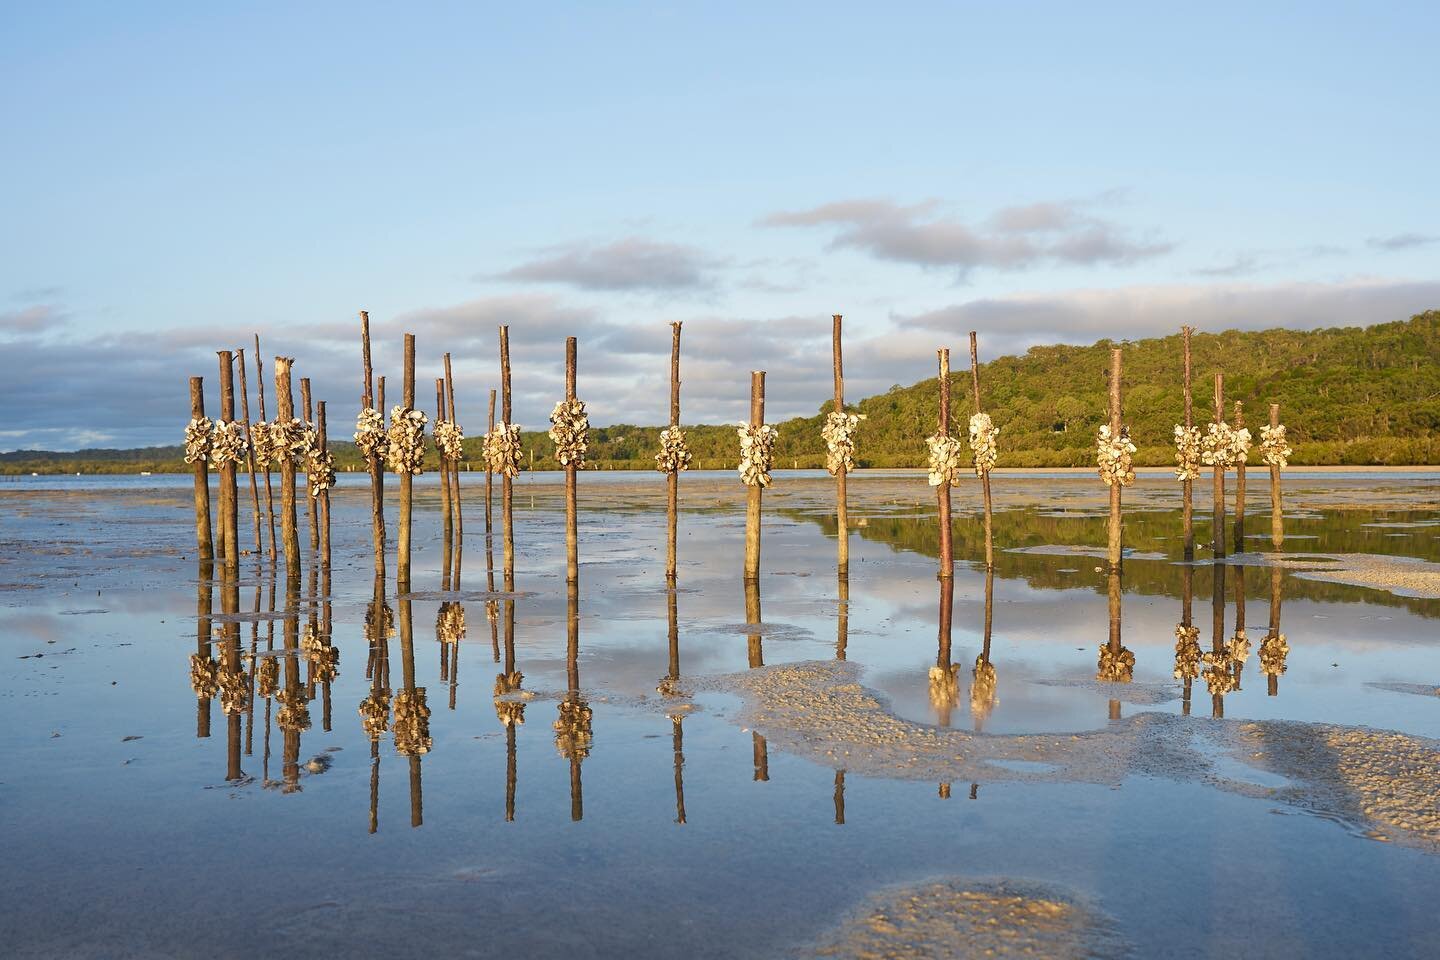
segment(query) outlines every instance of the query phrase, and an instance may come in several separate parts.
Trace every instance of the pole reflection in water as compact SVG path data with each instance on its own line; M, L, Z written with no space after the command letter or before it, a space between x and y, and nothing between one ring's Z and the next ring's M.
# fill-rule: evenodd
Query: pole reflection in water
M1229 658L1234 679L1234 692L1241 689L1242 672L1250 652L1250 642L1246 634L1245 565L1236 565L1234 569L1235 577L1235 628L1227 646L1227 654Z
M284 685L276 694L276 701L279 705L276 721L283 735L282 756L282 791L287 793L299 791L299 756L302 732L309 729L311 725L308 703L300 677L299 574L298 569L293 577L287 574L283 623Z
M958 702L958 666L952 663L952 631L954 578L942 575L939 579L939 600L937 654L936 665L929 670L929 698L937 713L937 720L940 725L948 727L951 721L951 712Z
M1122 645L1122 590L1120 570L1112 566L1107 576L1109 633L1107 643L1100 647L1097 663L1097 681L1128 684L1133 678L1135 655ZM1120 718L1120 701L1116 697L1109 700L1109 717L1116 720Z
M970 693L970 705L975 732L982 732L985 721L998 703L997 694L997 676L991 657L991 643L992 639L994 572L993 567L988 567L986 571L984 594L984 615L982 649L975 662Z
M1267 696L1278 696L1278 677L1286 672L1286 659L1290 649L1284 634L1280 632L1281 620L1281 569L1277 566L1270 569L1270 602L1268 630L1261 642L1258 654L1261 672L1267 677Z
M197 637L196 652L190 656L190 676L192 689L196 697L196 737L201 739L210 737L211 717L211 701L218 691L218 664L211 655L211 642L213 599L213 565L201 562L197 584Z
M758 631L747 635L747 645L748 665L752 670L764 666L762 633L760 630L762 622L761 599L758 579L747 578L744 582L745 612L747 625L755 627ZM765 738L756 731L752 731L752 748L754 772L753 780L763 782L769 780L768 767L768 745Z
M226 780L233 782L242 779L244 775L241 769L242 739L242 723L248 697L248 678L241 663L240 625L235 616L239 611L238 571L231 566L225 566L223 573L221 594L222 612L229 615L221 630L221 649L218 667L218 692L222 710L227 722L227 765Z
M466 635L466 618L463 604L457 600L448 600L440 602L436 622L436 638L440 653L440 678L442 682L448 681L448 708L455 711L458 685L458 653L460 642ZM458 562L452 576L451 561L452 551L450 539L445 540L441 585L442 593L447 593L452 589L458 593L461 589Z
M676 588L671 584L667 588L668 656L667 672L657 685L657 692L668 700L678 700L687 696L679 685L680 673L678 618L678 598ZM672 726L672 752L677 824L686 824L683 776L684 759L683 746L683 723L688 703L678 703L668 713Z
M570 579L567 583L567 692L558 709L559 715L553 725L556 750L570 763L571 821L583 820L583 799L581 775L581 764L590 752L592 744L592 713L589 704L581 696L578 658L579 648L579 619L578 582Z
M390 727L391 692L389 676L389 639L394 633L394 613L386 601L384 573L379 573L375 578L373 596L366 613L365 632L368 647L367 676L371 681L369 694L360 704L358 710L363 729L370 742L371 773L370 782L369 832L373 834L378 830L378 798L380 767L379 740Z
M503 600L504 640L504 657L502 671L495 680L493 701L497 716L506 732L507 754L505 817L507 822L514 821L517 778L517 726L524 723L525 703L522 690L523 675L516 666L514 581L510 574L504 577L505 595ZM487 538L487 562L492 562L489 571L490 582L493 587L493 565ZM492 638L496 628L492 620Z
M1206 667L1203 675L1212 698L1212 717L1220 718L1224 717L1224 696L1236 688L1236 679L1233 671L1229 648L1225 638L1225 601L1226 563L1218 558L1213 564L1212 615L1212 648L1202 656Z
M841 572L838 579L837 630L836 661L845 661L848 642L848 618L849 590L848 573ZM834 789L835 823L842 826L845 822L845 780L846 770L842 768L834 771ZM846 529L842 527L840 533L842 537L847 535Z
M1188 562L1182 566L1182 594L1181 619L1175 629L1175 663L1173 673L1175 679L1182 681L1182 715L1189 716L1191 711L1193 681L1199 677L1202 652L1198 641L1199 629L1193 623L1193 588L1194 566Z
M402 664L402 688L394 693L392 731L396 752L408 759L410 788L411 827L423 826L423 806L421 772L421 758L431 749L432 743L429 728L430 711L426 701L426 688L416 685L412 603L406 593L400 593L397 602Z

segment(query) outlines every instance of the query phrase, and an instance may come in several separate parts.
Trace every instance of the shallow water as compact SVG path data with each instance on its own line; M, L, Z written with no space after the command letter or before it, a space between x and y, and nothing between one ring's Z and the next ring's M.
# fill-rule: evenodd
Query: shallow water
M1182 561L1177 483L1144 479L1128 492L1120 634L1136 661L1131 684L1096 683L1096 652L1111 634L1109 584L1091 551L1104 545L1104 487L1090 477L996 477L996 566L989 605L995 696L972 710L971 667L984 648L986 594L974 484L958 489L951 662L960 666L953 703L931 701L940 605L932 492L912 473L852 478L851 571L845 597L835 575L831 482L805 472L780 474L765 498L764 572L757 592L742 589L743 489L726 474L683 477L678 590L665 590L663 483L657 474L581 476L581 580L571 612L564 580L563 513L555 475L526 476L516 486L516 589L498 595L492 635L480 479L466 474L466 539L460 585L445 584L434 482L419 484L413 599L383 588L398 628L376 661L364 627L375 598L364 478L345 475L335 497L333 570L325 577L310 564L292 589L257 556L243 557L237 595L202 577L195 560L187 478L21 478L0 488L0 746L6 761L0 777L0 934L8 955L406 955L430 948L466 955L776 956L802 953L879 888L942 877L999 878L1067 890L1104 913L1139 956L1426 956L1432 952L1440 851L1423 843L1378 842L1373 825L1265 796L1290 780L1202 742L1206 770L1180 778L1131 772L1117 782L1026 782L1049 772L1040 761L1003 760L994 782L944 784L838 769L817 750L778 750L718 676L790 662L847 659L901 720L996 735L1118 731L1141 713L1181 715L1203 742L1213 717L1365 726L1439 739L1440 600L1306 578L1292 569ZM1440 477L1296 474L1286 480L1286 553L1395 555L1440 562ZM226 640L278 667L279 688L309 695L301 638L329 627L339 675L313 685L309 730L282 731L276 697L230 716L191 688L191 654L222 655ZM1236 690L1214 699L1199 678L1186 690L1173 676L1175 634L1188 596L1202 651L1233 634L1241 596L1252 649ZM400 756L388 731L372 744L356 709L388 671L390 689L425 688L433 743L424 756ZM553 726L572 690L592 711L589 750L560 752ZM494 687L509 652L523 677L524 724L504 726ZM1273 687L1261 672L1258 651L1276 602L1290 651ZM1268 491L1252 477L1247 550L1269 550ZM435 639L447 588L463 603L467 636L456 647ZM1196 540L1209 539L1208 482L1197 484ZM253 546L247 491L242 486L241 543ZM1253 785L1251 795L1216 787L1206 776Z

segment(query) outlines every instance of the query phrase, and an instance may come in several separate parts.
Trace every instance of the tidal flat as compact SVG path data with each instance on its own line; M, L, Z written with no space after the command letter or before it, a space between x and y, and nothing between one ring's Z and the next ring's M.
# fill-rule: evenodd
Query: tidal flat
M833 481L820 472L780 471L764 498L762 575L756 590L742 584L745 490L731 473L682 474L678 585L666 586L664 479L657 474L585 473L580 476L580 586L567 591L561 475L525 473L516 483L516 583L501 584L497 484L493 576L486 552L482 474L464 473L465 533L459 583L446 579L435 478L417 481L413 590L396 595L392 540L388 582L374 582L366 478L343 474L334 496L332 564L289 581L255 545L242 477L238 592L207 576L195 557L189 478L25 478L0 484L0 843L0 940L8 957L390 956L755 957L1045 955L1168 957L1433 957L1440 849L1440 473L1293 472L1284 480L1284 544L1271 545L1268 491L1253 483L1241 552L1219 563L1205 550L1184 561L1177 482L1146 475L1125 492L1125 560L1116 625L1102 564L1107 490L1094 476L995 474L995 572L986 578L977 484L956 489L954 612L948 649L942 646L934 493L919 473L858 473L850 478L850 577L837 580ZM1247 655L1222 678L1177 669L1176 628L1193 622L1203 655L1245 636ZM1116 626L1135 660L1131 683L1097 681L1097 653ZM1210 540L1208 483L1196 483L1196 541Z

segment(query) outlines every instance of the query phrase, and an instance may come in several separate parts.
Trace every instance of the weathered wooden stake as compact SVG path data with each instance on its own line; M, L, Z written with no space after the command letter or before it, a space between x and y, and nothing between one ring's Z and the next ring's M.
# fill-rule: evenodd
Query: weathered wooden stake
M310 495L308 478L310 467L307 450L306 470L307 480L306 500L309 523L309 539L311 552L318 551L319 541L318 509L315 498ZM306 431L314 429L314 414L309 377L303 377L300 382L304 422Z
M572 461L565 468L566 547L567 565L567 582L578 581L578 530L577 483L578 465ZM565 348L565 398L568 404L576 400L577 356L577 338L567 336Z
M1113 653L1118 655L1123 648L1122 640L1121 621L1122 602L1121 579L1119 568L1112 566L1107 578L1108 619L1109 623L1108 646ZM1109 701L1109 719L1120 720L1120 700L1112 697ZM1120 485L1114 484L1111 489L1115 490Z
M461 553L463 549L464 530L459 459L447 462L451 477L451 493L453 518L455 529L455 579L459 579ZM458 426L456 395L450 352L443 355L448 413L448 419Z
M946 579L953 577L953 556L950 485L947 480L942 480L937 489L939 533L939 578ZM937 352L939 369L937 382L938 392L938 435L944 437L950 436L950 365L948 348L939 348Z
M1212 467L1213 481L1213 500L1212 543L1213 553L1216 558L1222 558L1226 555L1225 506L1225 467L1221 462ZM1214 380L1213 417L1216 424L1224 423L1223 390L1223 373L1216 372Z
M514 571L513 508L513 479L507 474L502 476L502 574L507 583L513 581ZM500 325L499 329L502 417L502 421L508 428L512 417L512 406L508 325Z
M400 476L399 529L397 545L397 589L402 592L409 592L411 579L412 510L413 504L413 475L406 469ZM415 409L415 336L407 333L404 338L403 383L403 406L406 412Z
M372 536L374 548L374 566L377 577L383 577L385 573L385 552L386 532L383 508L383 488L384 464L377 455L371 454L365 459L371 486L371 504ZM368 312L360 311L362 330L362 350L364 374L362 408L376 408L383 424L385 415L382 385L378 405L375 397Z
M762 486L755 484L747 487L746 525L744 576L745 581L758 580L760 567ZM750 421L753 430L764 425L765 371L752 371Z
M214 543L212 538L209 483L208 476L208 457L202 457L193 464L195 526L199 556L202 561L214 560ZM192 420L205 419L203 383L203 377L191 377L189 382Z
M280 462L281 521L283 545L288 582L297 582L301 572L301 567L296 506L296 469L294 460L289 451L285 451ZM287 425L295 418L295 411L291 380L292 358L278 357L274 359L277 410L277 420Z
M239 550L238 545L238 494L235 462L228 457L220 467L219 490L221 540L224 557L224 570L227 577L233 578L238 571ZM225 425L234 421L235 405L233 374L234 357L231 351L218 351L220 383L220 422Z
M1114 572L1120 569L1122 562L1122 542L1121 483L1115 482L1109 486L1108 550L1107 555L1110 570ZM1120 437L1122 428L1122 351L1117 348L1111 351L1109 394L1109 422L1111 437L1116 440Z
M442 513L442 533L445 545L445 554L448 559L454 538L454 531L450 474L444 452L436 443L440 472L440 486ZM435 422L437 426L446 419L445 381L442 377L435 380L436 396L436 409ZM443 574L448 580L450 573L448 562Z
M667 524L666 579L672 586L677 578L678 505L678 471L671 470L667 475ZM680 343L682 322L672 321L672 346L670 368L670 428L674 430L680 427Z
M269 536L268 541L269 547L268 554L273 566L277 558L277 541L273 491L270 460L266 459L260 466L263 472L266 496L266 510ZM261 355L258 334L254 334L255 360L257 371L257 385L260 421L267 421L265 394L265 383L266 377Z
M1244 456L1236 463L1237 480L1236 484L1234 530L1234 552L1239 553L1244 552L1246 484L1246 462ZM1237 432L1245 426L1242 401L1236 400L1234 404L1234 428Z
M244 348L236 350L236 369L239 373L241 409L247 447L246 454L246 462L252 506L253 528L255 547L255 554L258 560L262 552L262 538L256 470L252 430L248 400L248 391Z
M837 555L838 573L841 578L848 577L849 550L848 527L847 469L842 462L836 473ZM842 315L836 313L832 318L832 350L834 385L834 413L844 416L844 385L842 347Z
M1283 545L1283 521L1280 474L1281 468L1276 464L1269 465L1271 501L1271 538L1273 548L1278 549ZM1269 408L1269 422L1272 430L1280 427L1279 403L1270 403Z
M1183 352L1184 425L1187 432L1194 427L1193 414L1191 345L1192 327L1182 326ZM1183 496L1182 509L1183 544L1184 558L1187 562L1193 560L1194 554L1193 510L1193 480L1185 479L1182 483Z
M985 560L987 570L994 568L992 495L989 469L985 470L981 476L984 508ZM972 413L982 413L979 373L977 335L975 331L970 331L970 354L972 381Z
M325 575L328 580L331 554L331 492L328 488L319 495L318 504L320 523L319 545L322 564L326 569ZM317 441L322 461L328 463L327 405L325 401L319 401L316 405L316 419Z

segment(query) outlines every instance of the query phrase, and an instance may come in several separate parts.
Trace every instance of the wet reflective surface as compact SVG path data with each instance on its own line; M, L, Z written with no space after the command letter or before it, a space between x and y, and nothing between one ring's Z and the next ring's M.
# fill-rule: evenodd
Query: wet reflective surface
M899 720L991 735L1109 733L1145 713L1175 715L1202 732L1219 719L1363 726L1440 739L1440 600L1325 580L1270 562L1268 495L1253 492L1240 562L1183 561L1176 483L1144 479L1127 493L1123 575L1104 575L1104 488L1090 476L996 477L996 570L987 578L973 483L957 491L954 584L936 581L934 503L922 477L861 474L851 480L851 576L836 579L832 483L822 476L782 473L766 496L762 580L742 584L744 488L727 475L683 476L678 588L665 587L664 478L639 474L581 476L579 587L565 584L562 492L555 474L516 483L516 582L506 585L486 558L480 477L464 474L467 539L459 558L444 555L434 478L418 484L413 592L373 579L365 481L346 475L335 493L332 566L308 563L298 582L249 555L235 584L208 576L194 560L187 477L0 484L0 751L1 936L14 955L407 955L421 945L465 955L777 956L804 952L877 888L943 877L1018 879L1070 890L1104 912L1138 955L1424 956L1433 950L1437 849L1267 793L1292 779L1217 749L1205 769L1177 778L1133 772L1117 783L1023 780L1044 762L1006 759L991 783L861 775L864 744L782 751L775 731L750 726L741 696L717 678L806 661L846 661ZM1386 554L1440 562L1440 478L1299 474L1286 480L1285 554ZM1210 535L1197 489L1197 541ZM1206 778L1245 783L1249 794L1214 787ZM254 547L242 498L240 543Z

